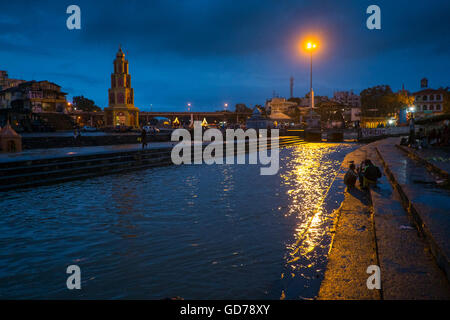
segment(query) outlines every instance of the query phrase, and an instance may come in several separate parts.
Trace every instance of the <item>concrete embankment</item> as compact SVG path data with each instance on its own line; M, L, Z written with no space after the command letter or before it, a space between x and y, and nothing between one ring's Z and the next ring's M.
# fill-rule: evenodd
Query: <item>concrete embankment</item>
M347 190L335 224L335 233L330 251L327 269L317 299L450 299L450 287L444 272L439 266L443 266L431 248L428 240L412 214L405 208L405 204L394 180L388 180L392 177L387 169L376 187L367 192L363 191L358 187L352 190ZM382 159L378 157L380 149L393 147L398 138L390 138L369 144L347 155L343 163L347 167L351 160L358 164L367 157L383 169ZM381 290L367 288L368 273L367 268L371 265L378 265L381 271ZM399 154L392 154L393 158L400 162L405 161ZM388 161L384 160L387 164L394 161L391 157ZM430 201L429 206L439 206ZM410 174L405 170L404 174ZM440 223L438 218L435 222Z
M170 153L171 148L154 148L146 150L139 150L139 148L130 148L125 150L115 151L110 150L102 152L84 152L79 155L74 155L69 152L66 155L46 158L33 158L26 160L0 162L0 191L10 190L20 188L61 182L126 171L144 169L152 167L172 164Z
M81 137L76 142L71 134L67 135L24 135L22 138L22 144L24 149L56 148L77 147L100 146L110 145L133 144L137 143L140 136L138 133L120 134L111 134L91 135L82 133ZM150 142L159 142L170 141L170 134L148 135L147 140Z
M445 272L450 281L450 244L448 240L450 232L450 190L441 187L437 182L441 177L436 175L434 168L427 169L426 163L421 160L417 161L417 157L408 157L411 153L404 154L393 142L392 144L384 144L377 147L377 151L382 160L386 172L395 186L399 193L403 206L414 220L416 226L427 242L432 253L438 264Z
M140 144L93 147L86 147L53 149L31 150L16 154L1 154L0 161L0 192L14 189L62 182L134 170L139 170L153 167L173 165L171 154L174 143L168 142L166 143L150 143L149 147L143 150ZM297 137L288 137L280 139L279 146L295 144L304 141ZM198 148L191 144L191 158L193 162L195 153L202 152L207 144L197 144ZM247 140L243 152L235 146L233 147L234 155L242 152L246 153L250 151L249 143L256 149L256 144ZM223 145L223 154L226 155L226 141ZM269 139L266 148L270 149L271 144Z

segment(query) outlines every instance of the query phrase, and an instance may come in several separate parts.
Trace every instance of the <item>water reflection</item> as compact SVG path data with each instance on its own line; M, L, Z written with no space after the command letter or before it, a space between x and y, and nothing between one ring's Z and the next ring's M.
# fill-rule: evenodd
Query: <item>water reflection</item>
M286 244L286 265L281 277L283 281L281 299L288 298L305 298L311 295L311 290L308 290L308 285L304 283L304 279L313 280L320 277L323 272L325 252L329 244L329 231L333 217L333 210L325 204L325 198L334 196L328 193L340 171L341 159L333 158L333 153L338 151L343 146L334 144L317 143L294 147L293 156L287 164L286 170L281 176L286 186L288 186L289 204L285 215L293 217L296 221L292 241ZM315 290L319 281L315 281Z

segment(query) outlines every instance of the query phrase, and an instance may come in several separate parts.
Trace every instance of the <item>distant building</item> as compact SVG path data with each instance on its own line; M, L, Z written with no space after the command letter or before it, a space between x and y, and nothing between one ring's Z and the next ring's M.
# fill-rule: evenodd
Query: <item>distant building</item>
M22 130L26 127L29 132L31 129L31 121L42 118L38 115L49 114L62 114L66 113L67 104L66 97L67 93L61 91L60 86L48 81L30 81L20 83L16 86L0 91L0 125L4 125L9 120L15 130ZM55 119L55 127L58 127L61 121Z
M442 89L434 89L428 88L428 79L424 78L421 81L421 86L422 90L413 93L414 99L414 103L416 107L415 113L415 117L423 117L442 114L444 113L444 102L446 90Z
M119 50L116 55L116 58L113 63L114 65L114 72L111 76L111 87L108 91L109 95L109 107L105 108L106 126L110 127L115 126L128 126L136 128L139 127L139 109L134 106L134 91L131 85L131 77L129 73L129 65L121 48L119 46Z
M356 94L353 93L353 91L336 91L338 92L334 92L333 99L334 101L347 106L359 108L361 107L361 103L360 96Z
M34 113L49 112L65 112L67 107L66 93L61 91L61 87L54 83L47 81L33 81L23 82L17 85L4 90L0 91L0 109L21 109L28 110Z
M259 109L255 107L251 116L246 122L246 127L249 129L267 129L271 127L272 127L272 122L267 119L263 117Z
M286 100L286 98L275 97L271 99L266 101L266 105L265 106L266 110L271 112L272 114L285 113L289 112L290 108L296 107L297 103L290 101Z
M13 79L9 78L8 75L7 71L4 71L0 70L0 91L13 87L14 87L22 83L26 82L25 80Z

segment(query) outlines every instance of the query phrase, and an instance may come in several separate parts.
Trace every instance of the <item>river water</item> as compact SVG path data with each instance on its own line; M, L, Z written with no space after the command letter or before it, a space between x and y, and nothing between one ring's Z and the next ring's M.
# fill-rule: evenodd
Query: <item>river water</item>
M302 143L280 149L280 170L278 175L261 177L259 165L187 165L156 168L16 191L0 193L0 298L61 299L81 298L88 299L160 299L177 296L190 299L307 299L316 297L323 276L331 237L329 231L335 212L343 199L342 173L345 169L340 167L345 155L357 148L357 144ZM66 286L66 268L73 263L81 268L82 290L68 290Z

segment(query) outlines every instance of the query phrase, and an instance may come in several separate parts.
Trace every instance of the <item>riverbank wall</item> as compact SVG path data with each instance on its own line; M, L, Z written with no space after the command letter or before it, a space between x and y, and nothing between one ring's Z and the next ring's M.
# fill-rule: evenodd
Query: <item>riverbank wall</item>
M444 232L450 228L450 218L444 214L450 196L433 183L432 177L425 167L404 155L396 146L399 142L400 138L389 138L368 144L347 155L342 165L348 167L352 160L357 166L362 160L370 159L384 172L376 186L364 191L357 182L356 188L346 189L344 199L336 217L332 244L330 249L327 268L317 298L323 300L349 299L366 300L425 299L450 299L450 287L446 272L448 261L448 233ZM416 182L419 178L428 182L430 190L425 192L422 184ZM437 199L436 192L440 192L440 200ZM427 192L432 196L427 200ZM409 195L407 202L404 193ZM377 286L376 276L380 280ZM414 212L413 207L419 209Z

